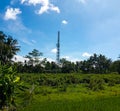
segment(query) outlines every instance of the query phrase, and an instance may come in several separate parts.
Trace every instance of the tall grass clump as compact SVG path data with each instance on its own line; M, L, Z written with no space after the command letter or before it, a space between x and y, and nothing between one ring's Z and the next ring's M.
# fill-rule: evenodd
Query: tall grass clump
M94 91L103 90L104 88L104 80L98 76L96 77L93 76L93 78L92 76L88 85L89 89L93 90Z

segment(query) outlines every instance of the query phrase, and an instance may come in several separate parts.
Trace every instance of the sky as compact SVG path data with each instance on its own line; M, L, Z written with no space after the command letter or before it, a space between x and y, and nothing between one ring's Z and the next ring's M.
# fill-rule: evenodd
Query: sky
M43 57L49 60L56 60L56 52L57 34L60 30L60 57L72 61L79 61L84 60L88 58L95 53L98 54L102 54L109 58L113 60L117 60L120 53L120 49L119 45L120 41L120 0L0 0L0 30L4 32L6 35L10 35L14 38L18 40L21 51L17 53L17 58L23 60L23 57L34 49L36 49L43 53Z

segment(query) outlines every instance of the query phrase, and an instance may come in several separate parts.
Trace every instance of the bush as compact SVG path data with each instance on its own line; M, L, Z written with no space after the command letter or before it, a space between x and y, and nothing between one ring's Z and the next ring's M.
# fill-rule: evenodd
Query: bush
M102 78L96 77L92 77L90 80L90 82L88 86L91 90L96 91L105 89L104 88L104 80Z
M74 75L68 75L66 78L64 77L66 81L64 81L68 84L78 84L79 82L79 78L78 78Z
M58 88L59 91L62 92L66 92L67 90L67 84L61 84Z
M16 73L13 69L12 67L4 66L0 66L0 109L1 109L5 110L3 109L8 108L10 109L11 106L14 107L16 106L14 99L15 101L15 88L16 90L19 86L20 77L19 77L15 75Z
M108 86L114 86L116 83L115 84L116 80L114 79L110 79L108 83Z

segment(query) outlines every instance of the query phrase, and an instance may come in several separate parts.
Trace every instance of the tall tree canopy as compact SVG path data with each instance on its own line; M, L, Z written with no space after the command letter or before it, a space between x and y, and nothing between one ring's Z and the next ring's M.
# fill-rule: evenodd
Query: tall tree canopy
M90 57L87 61L83 61L82 64L81 69L83 72L92 73L107 73L108 72L112 61L110 60L112 59L107 59L105 56L100 54L101 55L94 54L94 55Z
M12 38L12 36L8 36L1 31L0 32L0 58L1 64L5 64L9 62L10 62L14 55L16 55L17 52L20 51L20 46L19 48L17 40Z
M43 55L43 53L42 52L38 52L40 51L36 49L33 49L33 51L28 53L29 54L24 57L29 59L28 63L29 65L33 65L34 64L35 65L39 63L39 57Z

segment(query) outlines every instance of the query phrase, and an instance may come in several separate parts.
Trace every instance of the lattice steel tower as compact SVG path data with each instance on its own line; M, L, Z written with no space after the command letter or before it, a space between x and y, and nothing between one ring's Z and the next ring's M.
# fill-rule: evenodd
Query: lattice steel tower
M57 64L60 64L60 31L58 31L58 38L56 46L57 46L57 53L56 58Z

